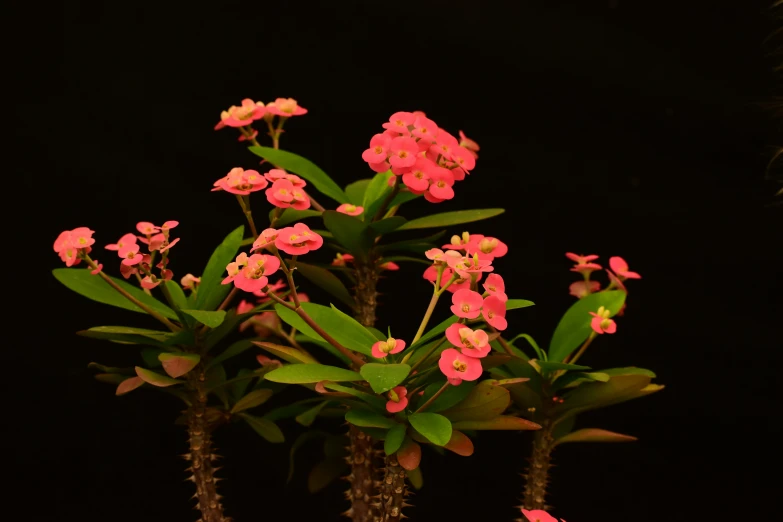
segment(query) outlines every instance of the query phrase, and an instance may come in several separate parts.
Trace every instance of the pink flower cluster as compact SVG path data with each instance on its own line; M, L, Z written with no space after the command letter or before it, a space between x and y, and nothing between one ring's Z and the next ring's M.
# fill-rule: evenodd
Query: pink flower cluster
M371 138L369 148L363 152L362 157L374 172L385 172L390 169L393 174L400 177L402 182L410 192L424 196L429 202L438 203L454 198L453 187L456 181L462 180L475 167L477 144L460 133L463 138L462 143L446 131L440 128L422 112L397 112L392 115L388 122L383 124L384 132L375 135Z
M287 254L297 256L319 249L323 244L323 237L309 229L307 225L303 223L297 223L290 227L286 227L278 230L270 228L263 230L253 244L251 251L254 251L266 248L271 251L272 247L281 250Z
M220 116L220 121L215 127L215 131L226 127L232 127L239 128L251 125L255 121L266 117L270 119L274 115L284 118L306 114L307 110L299 106L296 100L289 98L277 98L276 100L265 105L263 102L256 102L251 99L244 99L240 106L232 106L227 110L222 112Z
M452 293L462 289L470 288L471 277L475 277L477 282L481 280L484 272L491 272L495 269L491 265L495 258L504 256L508 251L507 245L496 238L465 232L460 236L453 236L450 243L442 246L446 251L439 249L430 249L424 255L435 263L424 271L423 277L434 284L440 270L442 278L438 283L441 288L454 278L454 282L446 288ZM499 293L505 302L505 296L502 278L490 276L484 286L488 285L497 289L490 292L492 294Z
M591 273L597 270L601 270L602 266L594 262L600 257L597 255L578 255L570 252L565 255L576 263L570 270L579 273L583 276L583 280L572 283L569 287L569 294L580 299L600 290L601 286L598 281L590 280ZM618 256L614 256L609 259L610 269L606 269L606 271L611 283L610 288L626 289L623 283L626 279L641 279L640 274L630 271L627 262L622 258Z
M243 252L239 254L234 262L230 263L226 268L228 275L222 282L222 284L229 284L233 282L236 287L247 292L253 292L258 291L266 287L269 284L268 277L277 271L280 267L280 261L277 257L264 254L253 254L249 256Z
M452 385L458 385L464 380L473 381L479 378L483 371L480 359L490 354L489 336L484 330L474 330L461 323L454 323L446 329L446 339L456 348L448 348L442 352L439 362L439 367Z
M242 196L267 188L265 194L268 201L273 205L280 208L292 207L298 210L303 210L310 207L310 199L303 189L306 185L305 181L298 176L288 173L281 169L272 169L263 176L254 170L245 170L241 168L233 168L227 175L214 183L212 191L223 191Z
M91 246L95 243L95 239L91 237L95 232L86 227L79 227L69 231L63 231L57 238L54 243L53 248L67 267L71 267L80 263L84 255L89 254L92 249ZM100 272L100 264L97 269L93 271L93 275Z
M155 288L163 280L170 280L173 276L173 272L167 268L168 261L168 251L179 242L179 238L171 240L169 231L179 225L178 221L166 221L161 227L149 222L137 222L136 229L141 235L130 233L124 235L114 244L105 245L106 250L116 251L121 261L120 270L125 280L137 273L141 278L141 287L148 289ZM154 261L154 256L157 251L163 255L155 266L160 269L160 276L153 275L151 266ZM148 253L142 253L139 242L147 247Z

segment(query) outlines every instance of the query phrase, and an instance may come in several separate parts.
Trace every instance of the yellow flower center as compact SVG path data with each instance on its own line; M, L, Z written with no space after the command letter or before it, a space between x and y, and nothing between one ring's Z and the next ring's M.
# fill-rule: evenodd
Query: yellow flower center
M462 309L463 312L469 312L471 307L470 306L469 304L463 304L461 309Z
M467 369L467 364L462 361L455 359L452 364L454 369L460 372L465 372Z

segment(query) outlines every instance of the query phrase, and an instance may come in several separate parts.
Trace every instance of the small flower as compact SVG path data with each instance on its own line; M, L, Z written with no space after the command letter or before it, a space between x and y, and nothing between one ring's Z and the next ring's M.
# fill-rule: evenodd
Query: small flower
M445 263L444 254L443 250L437 248L433 248L425 251L425 257L430 260L434 261L436 264L440 262L441 263Z
M607 274L611 284L610 286L614 286L626 292L627 292L627 289L620 278L618 278L610 269L606 269Z
M484 370L479 359L465 355L453 348L448 348L442 352L439 362L439 368L451 383L452 379L460 383L464 380L469 381L473 381L479 378Z
M376 134L371 139L369 148L363 152L362 159L369 164L377 164L386 162L389 152L389 147L392 138L385 134Z
M298 210L303 210L310 207L310 199L301 188L294 186L292 182L287 179L278 179L265 192L267 199L271 204L281 208L285 208L292 207Z
M576 281L569 286L569 294L575 297L579 298L583 298L592 293L596 292L600 290L600 283L597 281Z
M557 519L553 517L543 510L532 510L520 509L529 522L557 522Z
M586 256L582 255L578 255L574 253L568 253L564 254L571 260L578 264L584 264L592 261L600 257L597 255L588 255Z
M182 278L180 282L183 289L191 290L192 291L196 289L197 285L201 283L201 278L195 276L189 273Z
M508 299L505 293L505 286L503 278L497 274L490 274L484 283L483 286L487 293L498 298L501 301L505 303Z
M358 216L364 212L364 207L358 206L348 203L344 203L337 207L336 211L342 213L352 216Z
M641 277L638 273L629 271L627 262L623 258L616 256L609 258L609 263L610 267L618 277L620 280L629 279L641 279Z
M611 334L616 332L616 325L615 321L609 318L611 311L602 306L596 312L588 312L594 317L591 321L591 326L594 331L599 334L607 333Z
M396 413L405 409L408 405L407 390L404 386L398 386L386 393L390 400L386 404L387 411L391 413Z
M384 270L395 271L400 269L399 265L392 261L387 261L379 264L378 267L379 270Z
M462 130L460 130L459 133L460 140L459 145L467 150L472 153L475 158L479 158L477 153L480 149L479 145L474 141L469 138L464 134Z
M267 187L269 183L267 179L254 170L245 170L238 167L232 169L226 176L216 181L213 185L213 191L224 191L238 195L248 195L253 192L261 190Z
M246 253L242 252L236 258L234 262L229 263L226 267L226 271L228 272L228 276L223 280L221 284L227 284L232 283L237 276L246 265L248 261L248 257Z
M279 249L291 255L300 255L320 248L323 244L323 238L318 234L310 230L308 226L302 223L297 223L292 227L287 227L280 230L275 241L275 246Z
M397 134L405 136L409 136L410 132L408 127L413 125L417 116L409 112L401 112L403 111L395 113L390 117L389 122L383 124L382 127Z
M95 261L96 266L90 273L93 275L97 275L101 272L103 268L103 264L102 264L96 260Z
M152 289L158 286L162 281L162 280L153 275L147 275L141 280L141 284L142 288L148 289Z
M138 264L142 262L144 256L139 253L140 248L137 243L132 243L125 246L118 251L120 258L122 258L122 264L128 266L133 266Z
M390 337L385 341L379 341L373 344L372 349L372 355L376 358L384 358L389 354L395 354L400 352L405 349L406 344L404 340L395 339Z
M393 168L404 168L411 167L415 164L418 152L418 147L416 142L413 138L405 137L397 137L392 139L389 147L391 154L389 162Z
M480 274L483 272L490 272L495 269L491 265L491 261L479 259L477 253L472 256L452 256L454 255L445 256L449 267L457 273L461 277L466 279L471 277L471 274Z
M346 264L354 261L354 256L350 254L345 254L337 253L335 258L330 265L335 266L346 266Z
M461 236L457 235L453 235L450 240L450 243L442 246L442 248L449 250L466 250L471 241L471 235L468 231L464 231Z
M418 156L415 161L409 172L402 175L402 183L415 193L423 193L429 188L430 182L430 174L438 168L436 164L427 158Z
M170 220L165 222L164 222L162 226L161 227L161 231L165 233L179 225L179 221Z
M136 226L137 230L142 234L146 236L150 236L160 231L160 227L157 226L149 222L138 222Z
M426 200L433 203L438 203L454 198L454 193L453 186L455 182L452 172L448 169L441 167L435 167L429 174L429 180L430 184L427 190L424 194Z
M462 169L463 171L468 172L475 168L476 158L472 152L464 147L459 146L451 151L451 158L458 168Z
M292 98L278 98L273 102L271 102L266 105L266 110L270 113L282 117L289 117L307 114L308 110L298 105L297 101Z
M273 247L278 234L277 230L269 228L262 231L252 245L251 252L254 251L266 248Z
M255 308L254 304L243 299L242 299L238 305L237 308L237 314L240 315L245 314L251 311Z
M445 333L447 340L464 354L476 358L481 358L486 356L490 352L490 348L488 336L486 332L482 330L474 330L460 323L454 323L446 329Z
M118 251L126 245L136 243L137 239L136 235L132 233L127 233L120 238L115 244L110 244L105 246L106 250Z
M306 181L301 178L297 175L291 174L282 169L272 169L263 175L268 181L273 183L280 179L285 179L291 182L294 187L298 188L302 188L307 185Z
M221 121L215 127L216 131L226 126L233 127L241 127L249 125L254 121L263 118L266 111L263 102L255 102L250 99L243 99L241 107L231 106L228 110L221 112Z
M236 287L247 292L253 292L262 289L268 285L268 277L277 271L280 267L280 260L274 256L263 254L253 254L247 258L246 263L235 276L233 280Z
M502 257L506 255L508 251L508 248L506 244L496 238L490 237L486 237L482 235L475 234L470 237L470 241L466 246L466 252L469 254L478 254L479 258L493 260L498 257Z
M501 331L505 330L508 326L507 320L505 318L506 311L505 302L501 301L497 296L490 296L483 300L482 315L484 319L488 324L496 329Z
M414 121L411 133L414 136L422 140L426 140L433 143L438 135L439 129L435 122L423 116L418 116Z
M469 319L475 319L480 315L482 306L484 300L479 293L468 289L462 289L455 292L452 298L453 305L451 306L451 310L457 317Z

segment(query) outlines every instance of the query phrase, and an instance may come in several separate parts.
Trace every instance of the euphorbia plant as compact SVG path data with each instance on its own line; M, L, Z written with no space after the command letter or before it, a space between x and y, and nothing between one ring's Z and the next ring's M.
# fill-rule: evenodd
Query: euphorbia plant
M662 389L662 385L650 383L655 376L651 370L634 367L623 367L595 371L590 367L583 364L586 351L597 338L609 336L617 331L617 326L612 316L623 315L627 295L626 280L642 278L639 274L631 271L624 259L616 256L609 259L610 269L606 270L610 283L602 289L599 281L591 279L591 274L603 268L595 262L599 256L567 253L567 257L576 263L570 270L581 275L582 279L570 284L570 294L578 299L567 311L558 324L546 351L541 349L532 337L526 334L517 334L507 346L510 355L504 364L490 370L490 374L502 379L525 377L526 381L508 386L515 404L519 410L519 414L541 425L542 429L535 432L523 497L523 510L547 510L546 497L552 451L560 444L576 442L624 442L636 440L635 437L596 428L583 428L574 431L576 416L581 413L648 395ZM531 358L513 344L520 338L534 351Z

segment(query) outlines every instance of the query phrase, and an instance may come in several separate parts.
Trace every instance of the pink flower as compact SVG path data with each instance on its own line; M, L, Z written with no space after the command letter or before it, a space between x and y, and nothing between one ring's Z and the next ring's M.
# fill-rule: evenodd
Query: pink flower
M428 190L424 194L425 199L433 203L438 203L454 198L454 192L452 188L455 182L453 175L448 169L441 167L435 167L429 175L430 183Z
M362 159L369 164L378 164L386 161L389 153L389 147L392 138L385 134L375 134L370 141L370 147L362 153Z
M586 297L586 296L599 290L600 290L600 283L597 281L576 281L569 286L569 294L575 297L580 298Z
M170 249L180 241L180 238L177 238L172 241L166 241L158 250L162 253L167 251Z
M252 131L249 135L241 134L238 137L238 141L241 142L246 141L250 141L254 139L258 136L258 130L254 129Z
M444 252L440 249L436 248L432 248L425 252L425 257L433 261L437 264L438 263L445 263Z
M451 383L453 378L457 382L461 383L462 380L473 381L479 378L484 370L479 359L465 355L453 348L448 348L442 352L439 362L439 368Z
M299 188L303 188L307 184L305 180L293 174L288 173L284 170L280 169L271 169L263 175L269 182L274 182L280 179L286 179L292 183L294 187Z
M462 130L459 131L460 140L459 145L472 153L475 158L479 158L477 153L480 149L479 145L474 141L469 138L464 134Z
M505 302L501 301L497 296L490 296L483 300L482 315L485 321L491 326L498 330L502 331L506 329L508 325L507 321L505 318L506 311Z
M578 264L584 264L599 258L599 255L590 255L584 256L569 252L565 254L568 258L572 260Z
M399 265L392 261L387 261L378 265L379 270L384 270L395 271L400 269Z
M299 188L294 186L292 182L286 179L279 179L273 183L271 187L267 189L265 193L268 201L277 207L284 208L292 207L298 210L303 210L310 207L310 201L308 196Z
M248 257L246 253L242 252L236 258L234 262L229 263L226 267L226 271L228 272L228 276L223 280L221 284L227 284L232 283L239 274L243 268L247 265L248 261Z
M483 285L484 289L492 296L498 297L497 298L504 303L509 299L505 293L505 286L503 278L497 274L490 274L487 278Z
M241 106L231 106L228 110L221 112L221 121L215 127L216 131L226 126L233 127L241 127L252 124L253 121L262 119L266 111L263 102L255 102L250 99L244 99Z
M179 225L179 221L170 220L165 222L164 222L162 226L161 225L161 230L165 233L171 229L175 228Z
M414 120L413 127L411 134L416 137L433 143L438 135L439 130L435 122L423 116L419 116Z
M618 278L610 269L606 269L607 274L611 284L610 286L614 286L626 292L627 292L627 289L620 278Z
M146 289L152 289L156 287L160 284L162 280L153 275L146 275L141 281L141 286Z
M291 255L300 255L320 248L323 244L323 238L316 233L310 230L308 226L302 223L297 223L292 227L287 227L279 230L275 242L275 246L279 249Z
M529 522L557 522L557 519L556 519L543 510L532 510L520 509Z
M128 266L132 266L141 263L143 259L143 255L139 253L140 248L137 243L132 243L127 245L120 249L118 253L122 260L121 264Z
M391 413L396 413L405 409L408 405L407 390L404 386L398 386L386 393L390 400L386 404L387 411Z
M437 142L430 147L429 151L435 156L432 157L436 160L438 156L441 156L443 160L451 161L452 155L452 151L458 148L459 144L456 138L444 130L441 130L438 135Z
M592 329L599 334L607 333L611 334L616 332L616 322L609 318L611 311L602 306L601 305L597 312L589 312L593 317L591 324Z
M453 304L450 309L457 317L469 319L475 319L480 315L482 306L484 300L478 292L466 289L462 289L455 292L452 297Z
M624 259L618 256L614 256L609 259L609 264L611 268L620 280L627 279L641 279L641 277L638 273L629 271L628 269L628 265Z
M382 124L383 128L398 134L405 136L409 136L410 132L408 127L413 125L417 116L409 112L396 112L390 117L389 122Z
M242 299L238 305L237 308L237 314L240 315L245 314L251 311L255 308L254 304L243 299Z
M388 161L385 161L377 163L371 163L367 165L375 172L378 173L382 173L387 171L390 169L390 165ZM394 178L390 178L390 182L391 180Z
M459 146L451 151L451 159L456 163L457 167L467 172L471 171L475 168L476 158L471 151L463 147Z
M97 275L101 272L103 268L103 264L95 260L96 267L90 272L93 275Z
M136 226L137 230L142 234L146 236L150 236L160 231L160 227L157 226L149 222L138 222Z
M91 237L94 232L86 227L80 227L69 231L65 231L60 234L55 241L53 246L54 250L65 264L69 267L79 264L82 261L80 255L88 253L92 250L90 246L96 241Z
M427 190L430 184L430 173L434 171L437 167L434 162L426 158L418 156L415 160L415 162L410 171L402 175L402 181L413 193L422 193Z
M278 98L273 102L271 102L266 105L266 110L270 113L282 117L288 117L302 115L306 114L308 111L304 108L298 105L296 100L292 98Z
M353 262L354 258L351 254L345 254L337 253L335 258L330 265L335 266L346 266L346 263Z
M253 254L247 258L246 263L235 276L233 280L236 287L247 292L254 292L268 286L268 277L278 270L280 266L280 262L277 257L264 254Z
M278 231L275 229L269 228L262 231L252 245L251 252L254 251L266 248L273 247L278 234Z
M160 249L166 240L166 236L162 233L159 233L152 236L148 241L148 246L150 252Z
M364 212L364 207L358 206L348 203L344 203L337 207L336 211L342 213L353 216L358 216Z
M407 137L397 137L392 139L389 147L391 154L389 162L393 168L404 168L411 167L415 164L418 151L418 147L416 142L413 138Z
M73 246L78 249L86 249L95 243L95 239L92 237L93 231L86 227L79 227L70 231L70 239Z
M374 343L371 350L373 357L378 358L384 358L389 354L395 354L400 352L405 349L406 344L404 340L395 339L390 337L385 341L379 341Z
M475 234L470 236L470 240L466 247L466 252L469 254L478 254L480 258L492 260L495 258L504 256L508 253L508 248L506 244L495 238L491 237L486 237L482 235Z
M450 240L450 243L442 246L442 248L450 250L466 250L471 241L471 235L466 230L461 236L453 235Z
M458 323L454 323L446 329L445 333L447 340L464 354L476 358L481 358L486 356L490 352L490 348L488 336L486 332L482 330L473 330L462 324Z
M186 274L181 280L181 286L185 289L191 290L191 291L195 289L197 285L201 282L201 278L193 276L192 274Z
M110 244L105 246L106 250L118 251L122 248L127 244L132 244L137 242L137 238L135 234L131 233L127 233L120 238L116 244Z
M225 191L233 194L242 195L248 195L253 192L261 190L268 186L268 182L266 178L254 170L246 170L238 167L232 169L225 177L218 180L214 183L212 191Z
M471 277L471 274L480 274L483 272L490 272L495 269L491 265L491 261L479 259L475 253L473 256L454 256L452 255L444 256L450 268L456 272L461 277L467 279Z

